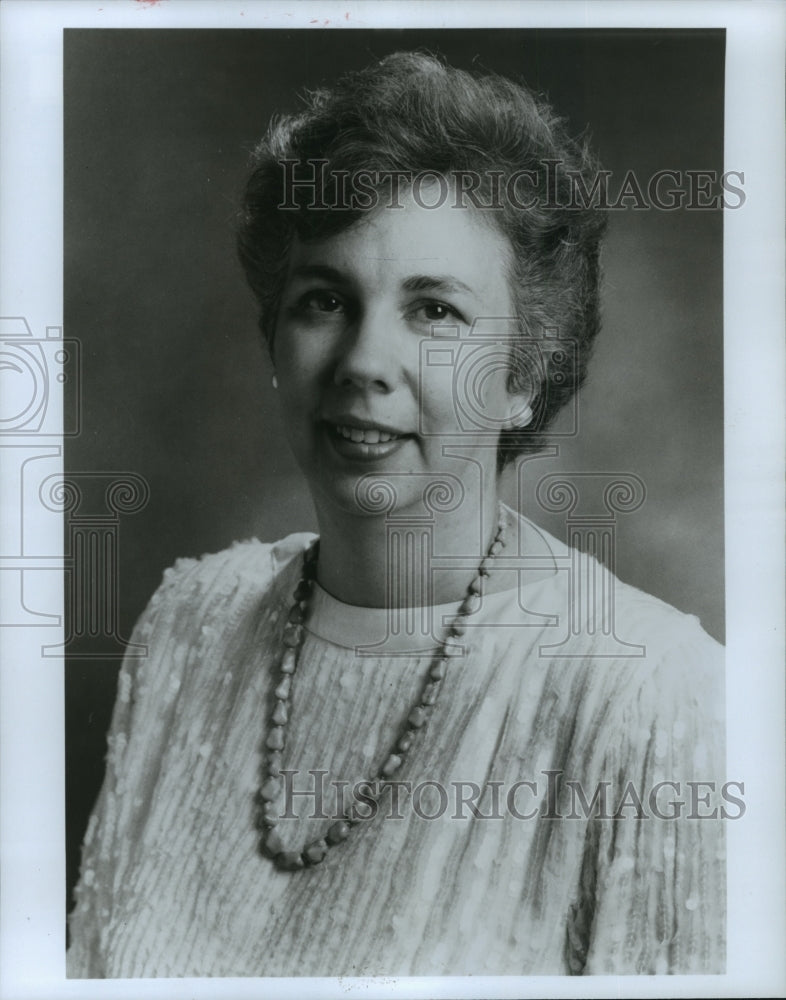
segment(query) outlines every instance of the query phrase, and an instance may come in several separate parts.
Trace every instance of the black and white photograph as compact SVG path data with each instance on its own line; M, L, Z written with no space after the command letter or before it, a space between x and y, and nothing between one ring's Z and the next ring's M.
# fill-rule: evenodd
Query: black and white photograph
M31 53L26 87L52 112L60 158L50 187L22 180L57 233L51 255L62 293L28 309L39 242L29 239L3 282L3 587L4 711L14 715L2 783L15 812L3 840L4 908L26 892L17 832L28 821L44 843L40 918L21 948L8 922L1 940L21 996L258 996L340 996L356 981L371 996L618 996L621 975L632 995L779 995L783 889L782 480L782 311L783 11L760 3L748 30L730 18L741 5L694 4L695 18L666 17L667 5L552 4L426 5L129 3L63 4L47 30L59 50L53 84L31 83L43 54ZM758 105L751 37L779 100ZM35 5L8 3L6 21L18 32ZM739 141L758 113L761 145ZM44 938L42 966L20 957ZM28 808L25 786L48 801Z

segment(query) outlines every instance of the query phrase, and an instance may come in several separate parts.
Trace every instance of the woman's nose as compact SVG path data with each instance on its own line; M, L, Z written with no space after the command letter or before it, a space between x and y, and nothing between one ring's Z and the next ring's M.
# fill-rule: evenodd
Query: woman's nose
M340 354L335 368L334 381L338 386L370 389L385 393L391 391L400 357L396 362L394 345L395 339L395 319L381 309L365 313L346 329L340 345Z

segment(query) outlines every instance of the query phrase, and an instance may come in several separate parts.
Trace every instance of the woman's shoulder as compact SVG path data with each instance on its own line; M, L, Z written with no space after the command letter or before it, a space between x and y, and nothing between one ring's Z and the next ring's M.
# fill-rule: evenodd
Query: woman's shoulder
M680 610L658 597L624 581L593 557L571 548L525 518L520 518L522 535L526 537L527 549L551 561L554 573L539 586L537 611L553 611L550 627L543 632L538 659L572 681L566 687L576 694L581 705L603 711L634 705L645 711L656 703L662 706L701 701L713 706L710 711L722 711L725 665L723 647L704 630L697 615Z
M681 611L660 598L623 581L591 555L578 552L530 523L531 550L550 554L555 572L540 585L537 594L542 600L537 611L553 611L552 619L539 635L535 655L538 670L531 673L541 681L569 733L568 766L578 774L604 766L608 754L633 769L653 756L658 765L665 759L686 767L696 760L700 771L706 761L712 775L721 767L725 713L725 650L703 629L698 616Z
M301 532L291 534L276 542L264 542L254 537L233 543L225 549L195 557L178 558L173 565L164 570L162 581L157 593L162 598L175 596L181 592L208 591L214 594L221 591L237 592L239 584L245 590L264 591L294 559L301 554L315 536L310 533Z
M216 621L227 622L247 609L258 608L260 603L277 593L277 582L282 580L314 536L308 533L296 533L271 543L254 538L236 542L224 549L196 557L179 558L165 570L160 584L151 597L137 623L138 641L144 643L170 635L192 635L196 622L203 628Z
M157 683L168 683L177 691L179 677L189 670L195 670L203 660L212 662L236 633L242 633L244 625L257 620L265 607L274 605L289 589L288 575L296 574L295 562L314 536L306 533L295 533L271 544L254 538L235 542L227 548L195 558L181 558L164 571L162 580L136 623L132 641L147 652L141 657L127 656L120 680L122 697L125 672L136 676L143 687L158 677Z
M614 611L615 615L615 625L620 628L623 623L629 629L632 636L648 643L655 652L664 651L675 644L686 643L701 646L709 652L722 653L722 646L705 631L697 614L680 610L662 599L615 577Z
M562 593L574 625L591 624L582 637L586 640L590 634L598 634L600 642L604 633L626 629L635 642L648 642L653 652L664 650L675 642L694 642L716 651L723 648L703 628L696 614L682 611L656 596L619 578L612 567L605 566L594 556L574 549L522 515L517 514L520 547L527 552L534 552L541 562L549 561L553 568L551 578L553 590Z
M696 615L681 611L662 600L633 586L617 581L614 613L614 635L630 645L632 656L625 657L629 694L634 694L639 708L645 708L648 702L679 714L689 705L691 711L718 718L724 717L725 653L724 647L705 631Z

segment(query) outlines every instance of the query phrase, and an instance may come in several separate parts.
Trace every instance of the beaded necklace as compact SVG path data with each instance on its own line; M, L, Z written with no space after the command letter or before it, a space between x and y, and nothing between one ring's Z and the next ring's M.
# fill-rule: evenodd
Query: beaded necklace
M346 840L354 826L363 821L362 817L346 813L328 828L325 836L308 843L299 851L287 850L276 827L281 817L282 757L290 715L291 688L298 664L298 656L304 640L304 626L316 577L319 543L318 538L304 553L302 576L293 594L293 601L282 638L284 649L279 668L280 676L274 692L275 704L271 717L271 726L265 744L261 786L256 797L257 825L261 832L260 843L262 851L280 870L293 871L320 864L330 849ZM501 512L497 531L486 555L482 560L454 619L447 628L446 637L432 659L418 699L410 710L403 729L372 780L365 783L371 788L385 785L401 767L433 710L446 676L449 658L457 653L456 642L466 631L464 619L479 609L486 579L494 559L504 547L504 518Z

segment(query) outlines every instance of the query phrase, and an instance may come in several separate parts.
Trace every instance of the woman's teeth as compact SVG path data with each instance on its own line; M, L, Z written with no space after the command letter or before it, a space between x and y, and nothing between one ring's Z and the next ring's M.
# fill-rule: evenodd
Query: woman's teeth
M341 426L336 426L336 430L338 434L347 439L357 443L373 444L384 443L396 439L400 435L393 434L377 429L362 429L357 427Z

